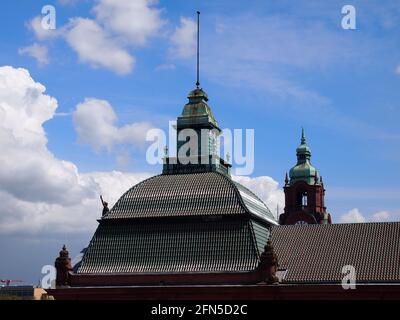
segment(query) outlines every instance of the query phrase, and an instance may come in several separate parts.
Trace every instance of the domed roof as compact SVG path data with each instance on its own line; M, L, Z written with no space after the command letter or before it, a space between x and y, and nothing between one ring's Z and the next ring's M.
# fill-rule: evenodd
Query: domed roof
M314 184L315 182L315 177L317 177L318 182L320 178L318 170L308 162L305 163L302 163L298 164L292 168L290 170L289 174L291 181L292 184L300 180L303 181L307 182L309 184Z
M242 185L231 180L230 176L216 172L202 172L204 173L164 174L152 177L132 187L121 197L107 215L102 218L98 227L81 262L76 269L76 274L111 274L160 273L164 274L175 273L212 272L245 272L253 270L259 265L261 256L270 233L269 226L278 224L265 204L253 193Z
M208 100L208 95L200 88L196 88L190 92L188 96L189 102L185 105L181 115L178 119L178 124L187 125L199 124L202 123L206 124L210 124L214 127L218 128L218 124L216 120L210 107L207 102Z
M152 177L134 186L121 197L107 215L102 219L127 219L193 216L238 215L249 215L273 224L278 224L268 208L257 196L244 186L231 180L228 176L215 172L203 172L205 173L181 174L164 174Z
M307 144L305 136L304 129L302 129L301 143L296 150L297 160L297 164L292 168L291 168L289 173L290 179L290 184L293 184L298 181L304 181L309 184L315 184L315 179L319 184L320 176L318 170L312 165L310 161L311 157L311 150Z
M205 100L207 103L208 99L208 96L206 92L201 88L197 88L191 91L190 90L188 97L189 101L192 101L196 99L200 101L201 100Z
M296 150L297 155L302 154L309 154L311 157L311 150L308 145L307 145L304 140L304 142L301 143Z

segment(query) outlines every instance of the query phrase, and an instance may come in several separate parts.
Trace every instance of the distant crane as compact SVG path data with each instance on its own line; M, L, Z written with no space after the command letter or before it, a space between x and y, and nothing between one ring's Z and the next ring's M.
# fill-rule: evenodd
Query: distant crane
M10 286L10 284L15 283L22 283L25 281L21 280L17 280L5 279L0 279L0 284L3 286Z

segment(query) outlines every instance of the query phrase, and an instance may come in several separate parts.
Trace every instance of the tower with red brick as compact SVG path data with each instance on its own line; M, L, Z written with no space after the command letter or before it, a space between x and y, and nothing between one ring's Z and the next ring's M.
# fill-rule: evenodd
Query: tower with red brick
M323 181L318 171L311 163L311 151L306 142L304 130L302 130L301 142L300 146L296 149L297 159L297 163L294 167L290 169L289 176L286 173L284 190L285 196L285 206L284 213L280 215L279 221L281 225L300 224L331 224L331 219L330 214L326 211L325 200L325 190Z

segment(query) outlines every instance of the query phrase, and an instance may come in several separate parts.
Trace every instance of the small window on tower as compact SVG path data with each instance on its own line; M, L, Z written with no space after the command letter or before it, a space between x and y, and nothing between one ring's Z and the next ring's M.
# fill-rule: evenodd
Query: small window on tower
M303 192L302 195L302 206L304 207L308 205L308 197L307 192Z
M306 191L301 191L303 192L298 192L296 195L296 206L300 208L302 207L306 207L308 204L308 195Z

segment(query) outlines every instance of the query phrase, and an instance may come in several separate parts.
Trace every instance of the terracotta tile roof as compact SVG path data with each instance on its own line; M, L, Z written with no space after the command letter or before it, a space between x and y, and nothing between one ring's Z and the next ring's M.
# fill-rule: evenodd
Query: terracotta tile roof
M310 283L341 282L344 276L341 269L346 265L355 266L357 282L400 282L400 222L385 223L334 224L330 225L304 225L274 226L272 230L272 239L279 261L280 267L288 270L284 281L290 283L312 282Z
M89 246L77 271L81 274L100 274L123 273L194 272L243 271L253 270L259 263L260 251L269 234L268 230L264 227L247 219L224 219L217 221L209 221L181 219L181 221L133 221L122 223L118 221L102 221L99 226Z
M269 222L270 223L277 224L275 219L269 210L261 200L245 187L232 181L230 177L216 172L207 172L205 173L164 175L159 175L146 180L133 187L122 196L104 219L135 218L147 218L180 216L237 215L241 215L249 213Z

